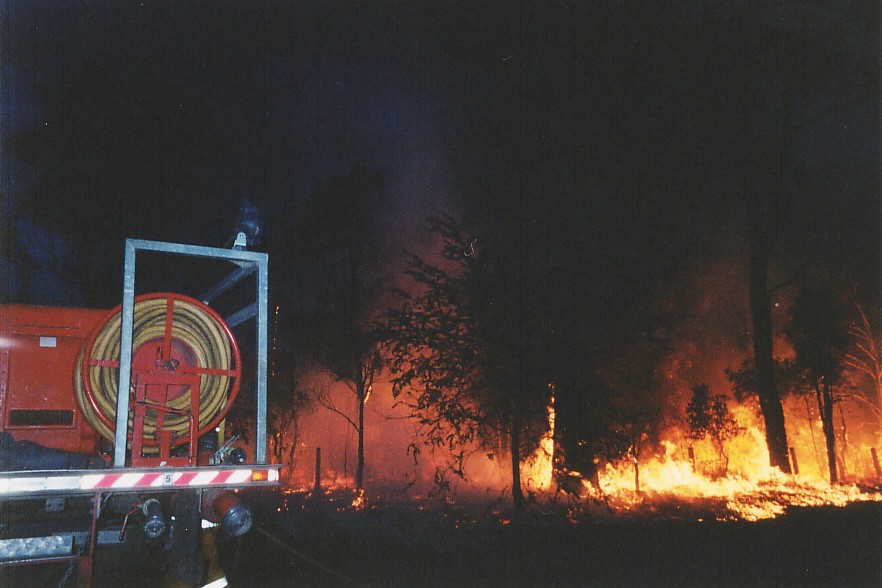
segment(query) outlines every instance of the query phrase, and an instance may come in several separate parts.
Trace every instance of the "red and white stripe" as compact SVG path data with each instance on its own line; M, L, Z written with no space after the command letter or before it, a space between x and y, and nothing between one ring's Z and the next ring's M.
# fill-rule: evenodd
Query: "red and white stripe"
M15 475L7 477L0 476L0 496L5 495L32 494L43 492L108 490L119 490L141 488L147 489L242 485L249 485L253 483L278 483L278 469L271 468L257 471L260 475L252 479L255 469L212 469L177 471L165 469L160 470L96 473L77 475Z
M216 470L173 472L166 471L154 472L143 472L96 474L90 474L82 476L81 489L116 489L146 487L185 486L190 487L239 484L251 481L252 470Z

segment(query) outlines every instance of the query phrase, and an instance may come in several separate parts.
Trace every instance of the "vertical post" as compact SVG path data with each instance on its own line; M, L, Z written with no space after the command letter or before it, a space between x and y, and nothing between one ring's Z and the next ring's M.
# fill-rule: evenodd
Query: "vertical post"
M874 467L876 475L878 479L882 479L882 467L880 467L880 463L876 447L871 447L871 454Z
M257 290L258 302L257 329L257 403L255 453L255 463L266 463L266 427L267 405L267 375L268 365L267 361L268 345L268 265L267 257L264 253L258 261Z
M695 471L695 459L694 450L692 446L688 446L688 456L693 472Z
M317 494L321 491L321 448L316 446L315 473L314 493Z
M129 404L129 391L131 379L131 362L132 358L135 269L136 248L132 240L127 239L125 247L123 298L121 314L120 353L120 362L115 432L114 437L114 457L113 466L119 468L125 466L125 458L127 439Z
M791 446L789 450L791 465L793 474L799 476L799 468L795 448Z

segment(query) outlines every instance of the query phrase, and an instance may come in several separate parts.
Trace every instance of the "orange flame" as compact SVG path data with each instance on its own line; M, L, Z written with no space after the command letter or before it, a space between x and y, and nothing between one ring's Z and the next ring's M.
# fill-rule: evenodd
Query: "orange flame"
M855 484L830 485L819 470L804 471L798 475L784 475L776 468L770 467L763 434L753 407L738 404L732 408L732 413L743 428L742 432L727 444L728 467L720 465L717 450L706 441L689 442L679 429L671 429L662 441L662 453L639 463L640 493L635 488L632 461L608 464L600 474L600 485L611 507L629 510L639 505L665 496L708 501L725 508L717 508L717 518L751 520L773 518L784 513L788 506L814 506L827 505L840 506L857 501L882 501L880 491L864 492ZM795 447L794 452L809 455L810 448ZM586 492L590 489L588 483L583 481ZM792 439L801 439L800 435L793 434Z
M522 478L529 489L542 490L549 490L552 485L554 470L553 458L554 454L555 411L553 395L547 409L547 415L548 429L542 437L536 450L524 463L522 469Z
M364 508L365 504L365 493L363 489L357 491L355 498L351 501L350 507L354 509L360 509Z

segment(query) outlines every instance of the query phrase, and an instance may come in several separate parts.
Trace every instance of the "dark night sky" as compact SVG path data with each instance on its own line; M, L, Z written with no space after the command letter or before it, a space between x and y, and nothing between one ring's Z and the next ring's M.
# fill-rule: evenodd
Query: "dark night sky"
M478 199L501 213L512 207L546 206L547 226L573 234L567 257L594 267L608 267L609 290L652 273L651 265L671 263L692 269L744 240L742 204L734 171L744 146L733 132L741 91L759 95L750 118L755 138L782 123L775 76L753 80L754 88L733 87L726 67L739 32L729 29L729 16L744 3L671 2L522 3L336 2L247 3L243 2L36 2L12 0L3 4L2 120L5 295L14 300L54 303L78 302L78 290L37 269L25 275L16 270L23 256L47 264L39 250L53 240L62 251L77 243L78 231L57 232L58 220L42 221L46 209L99 209L109 239L123 235L221 245L228 238L234 209L244 195L264 206L270 219L268 246L283 247L303 205L317 182L360 165L377 170L385 179L390 197L385 222L394 244L419 248L426 215L446 212L468 216ZM791 144L788 173L799 196L782 217L779 239L782 258L794 251L828 251L864 289L878 284L878 95L858 95L848 106L798 132ZM873 2L830 2L829 10L859 44L877 21ZM759 72L790 67L788 59L801 55L799 79L809 85L818 67L809 43L766 54ZM798 119L838 99L822 91L802 95ZM823 38L825 26L808 19L805 30ZM29 157L20 157L19 136L29 137ZM852 54L879 53L873 40ZM871 56L871 75L879 73Z

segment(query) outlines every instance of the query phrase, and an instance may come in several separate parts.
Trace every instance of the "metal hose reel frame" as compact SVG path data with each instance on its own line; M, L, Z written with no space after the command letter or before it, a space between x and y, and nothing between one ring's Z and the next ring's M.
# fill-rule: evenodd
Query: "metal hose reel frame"
M121 349L119 364L120 380L131 381L133 346L132 336L134 303L136 288L137 259L143 254L192 259L196 262L225 263L236 267L233 271L196 297L207 305L222 296L233 286L253 279L253 298L238 310L225 317L226 324L232 328L253 319L255 328L253 385L255 391L254 406L255 430L253 438L254 464L267 463L266 423L267 413L268 294L269 288L268 255L264 252L203 246L169 242L127 238L125 244L122 298ZM127 418L130 409L129 394L117 394L116 424L114 430L112 467L125 468L127 459Z
M135 298L132 350L140 359L140 363L133 365L130 394L139 374L180 373L199 376L200 382L199 414L195 416L199 436L211 430L224 418L237 394L241 383L241 357L238 344L228 325L212 308L197 300L175 293L152 293ZM117 390L119 386L121 305L107 313L83 345L76 365L75 380L75 395L86 419L99 434L110 440L114 439L116 424ZM163 429L175 433L174 446L188 442L189 419L181 413L166 416ZM190 406L191 392L189 388L165 402L168 409L185 410ZM143 428L145 445L156 446L156 418L147 416ZM130 411L128 418L128 429L133 428L133 415ZM131 447L132 434L128 433L128 443Z

